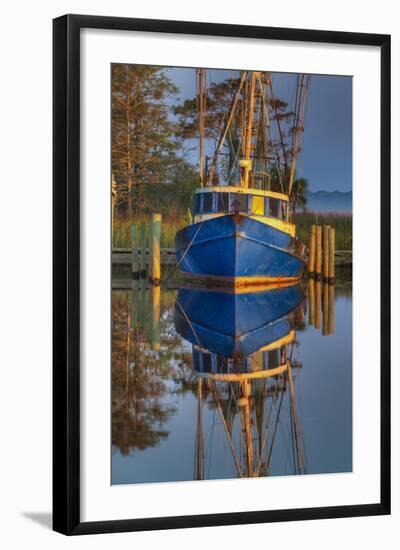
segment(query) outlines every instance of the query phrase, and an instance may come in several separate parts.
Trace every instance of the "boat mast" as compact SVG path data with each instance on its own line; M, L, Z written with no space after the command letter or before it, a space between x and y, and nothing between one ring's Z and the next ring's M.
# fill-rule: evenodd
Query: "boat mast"
M252 145L253 127L254 117L255 97L255 93L256 81L258 77L259 73L254 71L251 73L250 88L249 109L247 125L246 140L245 154L244 173L243 185L247 188L249 187L249 173L251 169L251 157Z
M197 69L197 80L198 102L198 111L199 133L199 168L200 186L203 187L204 185L204 150L205 118L206 96L206 88L205 69Z

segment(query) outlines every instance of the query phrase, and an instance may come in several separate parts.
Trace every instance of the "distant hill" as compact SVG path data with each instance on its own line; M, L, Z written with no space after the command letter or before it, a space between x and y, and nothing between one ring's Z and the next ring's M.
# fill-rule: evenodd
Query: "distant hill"
M352 209L352 192L328 191L321 191L313 192L309 191L307 195L307 204L306 206L307 210L316 211L345 211L350 212Z

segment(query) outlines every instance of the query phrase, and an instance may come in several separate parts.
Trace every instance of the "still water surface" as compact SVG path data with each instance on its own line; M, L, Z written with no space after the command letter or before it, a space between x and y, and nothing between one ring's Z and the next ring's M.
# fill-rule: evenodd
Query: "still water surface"
M341 284L334 287L312 282L311 287L294 287L234 295L227 293L186 288L178 291L164 288L123 290L112 290L112 484L121 484L187 480L343 472L352 471L352 298L351 284Z

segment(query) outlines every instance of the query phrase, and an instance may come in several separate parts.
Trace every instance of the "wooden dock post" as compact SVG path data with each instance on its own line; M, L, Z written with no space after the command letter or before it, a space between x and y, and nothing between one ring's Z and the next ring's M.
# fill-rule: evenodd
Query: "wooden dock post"
M140 249L141 253L140 258L140 277L145 279L146 275L146 263L147 257L146 259L147 251L147 229L146 222L142 221L140 225Z
M315 282L313 278L310 278L308 282L309 308L309 325L315 326Z
M329 234L329 275L328 273L329 281L330 283L334 283L335 275L335 228L331 226Z
M324 225L323 228L323 277L325 281L328 281L329 277L329 240L330 226L328 225Z
M315 328L319 329L320 328L321 316L321 283L320 279L317 279L315 286Z
M139 278L139 269L138 246L138 228L137 224L131 224L131 253L132 275L132 280L137 282Z
M152 285L149 291L150 293L150 338L151 346L154 351L160 351L160 291L161 289L159 285Z
M150 252L149 263L150 281L156 285L160 284L161 277L160 268L160 248L161 226L161 214L153 214L151 219L150 230Z
M329 285L327 281L326 280L323 284L323 325L322 334L324 335L328 335L328 331L329 309Z
M335 326L334 319L335 321L335 288L333 284L329 284L329 302L328 329L328 333L330 334L334 334Z
M321 275L322 257L322 229L320 225L316 225L316 262L315 269L316 279L320 279Z
M314 275L315 265L315 257L316 235L316 227L313 223L311 226L310 238L309 255L309 260L308 269L309 275L313 276Z

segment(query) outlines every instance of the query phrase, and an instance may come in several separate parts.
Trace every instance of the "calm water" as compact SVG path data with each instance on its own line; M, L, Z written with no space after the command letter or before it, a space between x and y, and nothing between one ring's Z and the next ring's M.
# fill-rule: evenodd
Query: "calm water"
M112 374L112 484L119 484L187 480L341 472L352 471L352 294L350 284L333 287L314 283L311 288L301 287L237 295L190 289L170 290L164 288L151 290L113 291Z

